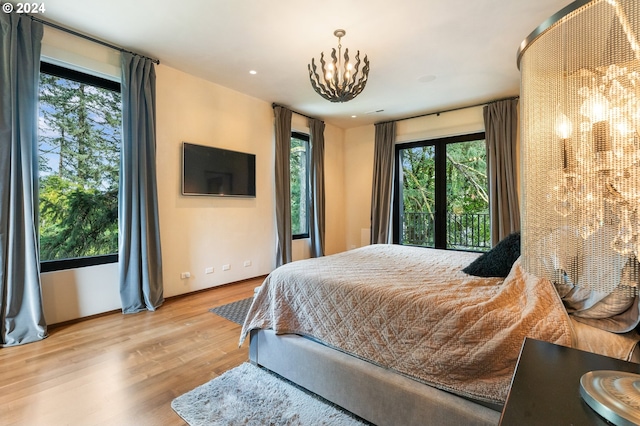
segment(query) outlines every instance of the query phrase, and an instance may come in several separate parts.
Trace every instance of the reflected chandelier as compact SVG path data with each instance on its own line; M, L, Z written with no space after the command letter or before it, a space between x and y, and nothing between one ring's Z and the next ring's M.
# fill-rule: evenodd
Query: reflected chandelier
M346 102L352 100L362 92L368 80L369 68L369 62L366 54L363 60L364 64L360 76L360 53L358 50L355 57L355 64L351 64L347 47L342 56L341 38L346 35L346 31L342 29L336 29L333 34L338 38L338 53L336 57L336 49L332 49L331 56L331 62L327 63L324 58L324 53L322 52L320 57L321 73L318 73L318 68L313 57L308 67L309 75L312 86L317 93L324 98L332 102Z

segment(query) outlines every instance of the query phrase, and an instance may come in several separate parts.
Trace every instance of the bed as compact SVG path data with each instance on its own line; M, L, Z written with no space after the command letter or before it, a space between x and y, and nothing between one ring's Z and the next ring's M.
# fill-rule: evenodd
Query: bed
M614 334L580 323L569 316L553 284L525 272L517 260L505 278L480 278L461 271L480 255L474 253L391 245L373 245L326 257L289 263L273 271L258 290L243 327L240 343L250 334L250 360L282 376L377 425L458 424L497 424L524 337L528 337L631 360L638 340L637 333Z

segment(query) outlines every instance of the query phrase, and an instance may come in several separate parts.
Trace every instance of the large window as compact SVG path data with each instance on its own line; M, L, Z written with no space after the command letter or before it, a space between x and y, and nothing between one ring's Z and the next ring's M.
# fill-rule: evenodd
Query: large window
M118 241L118 187L121 135L121 95L118 83L42 62L40 76L39 121L40 249L41 271L48 271L117 261Z
M463 250L484 251L490 249L490 228L486 152L484 132L462 136L396 145L396 175L394 205L394 242L400 244Z
M291 138L290 165L291 201L291 218L292 234L294 239L305 238L309 238L309 203L310 197L309 188L310 184L309 173L309 163L310 159L309 146L309 136L303 133L293 132Z

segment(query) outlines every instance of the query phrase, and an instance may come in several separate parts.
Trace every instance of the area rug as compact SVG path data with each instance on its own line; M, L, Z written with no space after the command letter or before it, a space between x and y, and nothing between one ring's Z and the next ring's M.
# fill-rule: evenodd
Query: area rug
M252 364L245 363L173 400L170 407L191 426L208 425L236 425L259 426L268 425L279 426L292 425L303 426L310 425L361 426L367 424L315 396L300 389L288 382Z
M250 307L254 297L249 297L249 298L234 302L224 305L210 309L213 313L238 324L243 325L245 319Z

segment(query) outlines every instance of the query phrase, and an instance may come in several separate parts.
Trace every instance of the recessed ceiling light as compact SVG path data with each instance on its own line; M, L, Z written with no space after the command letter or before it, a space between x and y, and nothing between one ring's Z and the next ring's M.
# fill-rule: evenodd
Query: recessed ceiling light
M251 70L248 72L252 75L256 75L257 73L257 71L255 70Z
M350 117L354 118L357 118L357 115L353 115Z
M424 75L418 78L418 80L419 82L424 83L430 82L436 79L436 76L434 75Z

